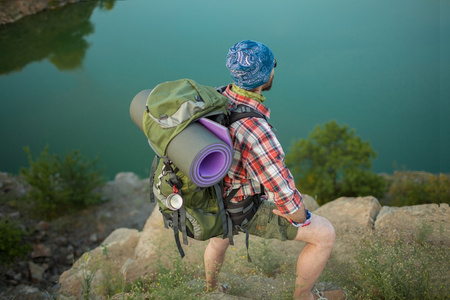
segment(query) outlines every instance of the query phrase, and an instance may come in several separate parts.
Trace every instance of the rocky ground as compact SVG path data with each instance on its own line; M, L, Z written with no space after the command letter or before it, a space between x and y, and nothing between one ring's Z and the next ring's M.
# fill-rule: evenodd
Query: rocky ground
M27 257L10 268L0 267L0 299L52 299L57 295L60 287L58 283L59 277L63 272L71 268L74 262L84 253L100 245L105 238L113 231L118 228L130 228L141 230L154 207L148 202L148 189L146 180L138 180L134 174L128 173L118 174L115 181L107 183L103 189L104 198L110 200L100 205L95 206L72 215L62 217L51 222L30 218L19 211L17 207L12 204L16 198L26 193L28 188L24 182L4 173L0 173L0 217L6 216L23 224L24 228L32 232L28 240L33 246L33 250ZM129 184L133 184L133 192L129 193Z
M32 232L29 242L33 245L33 251L23 260L9 268L0 267L0 299L67 299L58 293L71 294L72 290L79 290L80 280L72 270L76 261L85 253L91 251L93 256L101 250L99 246L103 241L110 245L108 252L119 268L133 263L127 272L127 280L148 273L145 268L153 266L148 263L154 260L151 244L158 240L173 244L173 239L166 239L167 231L162 228L159 213L153 214L154 218L149 218L154 206L149 203L148 179L142 180L132 173L119 173L113 181L107 183L102 190L103 197L109 201L69 216L62 217L51 222L29 218L17 205L19 199L28 193L28 187L20 177L14 177L5 173L0 173L0 217L8 217L23 223L24 228ZM319 207L311 197L313 203L304 202L308 209L329 219L335 227L338 238L334 250L335 256L347 261L345 257L351 254L361 237L370 233L380 236L387 240L416 240L421 228L428 230L426 243L446 246L450 245L450 226L448 222L450 214L448 204L419 206L399 208L383 206L373 197L359 198L340 198ZM204 248L204 243L190 242L191 246L185 250L189 252L186 257L194 260L202 257L193 254ZM294 242L284 242L283 247L284 251L298 255L298 245ZM208 299L228 299L225 294L219 293L216 297L210 294ZM236 244L243 247L244 243L242 234ZM276 282L272 282L267 290L272 290L277 287ZM255 236L251 243L259 242ZM268 278L258 278L264 281Z

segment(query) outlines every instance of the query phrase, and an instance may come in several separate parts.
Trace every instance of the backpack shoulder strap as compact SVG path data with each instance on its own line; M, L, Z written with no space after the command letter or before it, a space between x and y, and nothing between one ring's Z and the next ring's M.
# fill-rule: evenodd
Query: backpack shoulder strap
M231 112L229 116L228 121L229 126L235 122L241 119L250 117L261 118L266 119L266 117L262 114L254 110L250 110L252 111L244 112Z
M155 197L153 193L153 189L152 189L154 182L154 178L159 160L159 159L158 155L155 155L155 156L152 163L149 180L150 182L150 203L156 203Z

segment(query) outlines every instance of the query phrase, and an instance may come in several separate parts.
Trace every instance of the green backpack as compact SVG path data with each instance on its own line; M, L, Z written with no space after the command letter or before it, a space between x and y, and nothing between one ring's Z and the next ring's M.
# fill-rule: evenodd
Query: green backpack
M233 190L227 198L223 199L223 193L222 178L210 186L198 186L172 162L167 152L169 145L187 126L201 118L207 118L227 127L233 122L245 117L264 117L255 111L251 111L228 114L228 99L220 93L224 90L201 85L190 79L183 79L159 84L149 94L146 103L146 110L143 117L142 128L149 141L150 145L156 154L151 170L150 179L150 196L151 202L157 202L164 219L164 227L173 229L176 243L181 256L185 256L178 236L181 231L184 244L188 244L187 236L199 240L207 240L213 237L229 238L233 246L233 227L243 225L242 220L248 221L256 210L251 201L243 207L233 208L232 212L225 209L225 205L234 197L238 189ZM168 198L182 196L182 205L179 209L169 208ZM229 214L238 216L239 224L235 224L232 220L237 220Z

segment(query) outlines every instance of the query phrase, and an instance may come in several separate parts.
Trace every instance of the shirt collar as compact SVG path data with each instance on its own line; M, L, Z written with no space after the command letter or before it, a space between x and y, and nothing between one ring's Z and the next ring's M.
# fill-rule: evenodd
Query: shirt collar
M234 92L242 96L258 101L259 103L263 103L266 99L262 94L258 94L247 90L245 90L239 87L233 83L231 89Z
M265 106L256 100L252 98L240 94L234 91L232 85L228 85L228 86L224 93L230 100L230 104L229 108L232 109L238 106L239 105L244 105L249 107L265 115L268 120L270 117L270 109ZM252 94L257 95L259 94L252 93Z

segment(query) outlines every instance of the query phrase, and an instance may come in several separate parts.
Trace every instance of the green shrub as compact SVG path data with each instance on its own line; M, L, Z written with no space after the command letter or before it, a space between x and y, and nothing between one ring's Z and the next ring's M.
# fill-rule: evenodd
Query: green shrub
M425 244L415 244L409 245L405 243L397 243L393 245L389 245L385 242L367 242L361 249L357 259L359 267L359 272L361 280L361 292L367 296L372 295L371 297L377 299L442 299L450 291L445 279L448 271L445 267L448 261L449 257L444 247L438 247Z
M356 249L355 262L339 261L333 256L319 281L333 282L348 292L351 299L419 299L423 300L430 299L446 299L450 293L448 266L450 255L445 245L431 245L424 243L407 243L400 241L393 244L381 239L364 238Z
M363 142L348 125L340 126L334 121L330 121L322 126L317 126L307 139L301 139L293 145L290 152L286 157L286 163L294 175L298 188L303 192L317 197L319 205L343 196L365 196L370 195L381 198L385 190L385 182L383 178L370 171L372 159L376 157L376 153L371 147L369 141Z
M24 237L28 234L22 229L21 229L17 222L10 221L8 218L2 218L0 221L0 264L3 265L8 266L14 263L15 259L21 258L23 257L32 250L32 246L28 244L24 243Z
M388 194L390 199L388 204L392 206L407 206L431 203L450 203L450 180L449 176L442 174L437 175L421 172L395 172L395 173L391 180L391 183Z
M97 169L96 164L98 160L90 161L85 158L76 150L69 153L62 160L58 155L50 154L48 145L41 154L35 161L32 159L30 150L27 146L25 150L28 156L30 166L29 169L22 168L21 173L33 188L29 195L31 201L35 207L36 213L45 218L53 218L59 215L72 212L78 209L84 208L89 205L96 204L101 202L101 197L100 192L94 192L103 185L102 171Z

